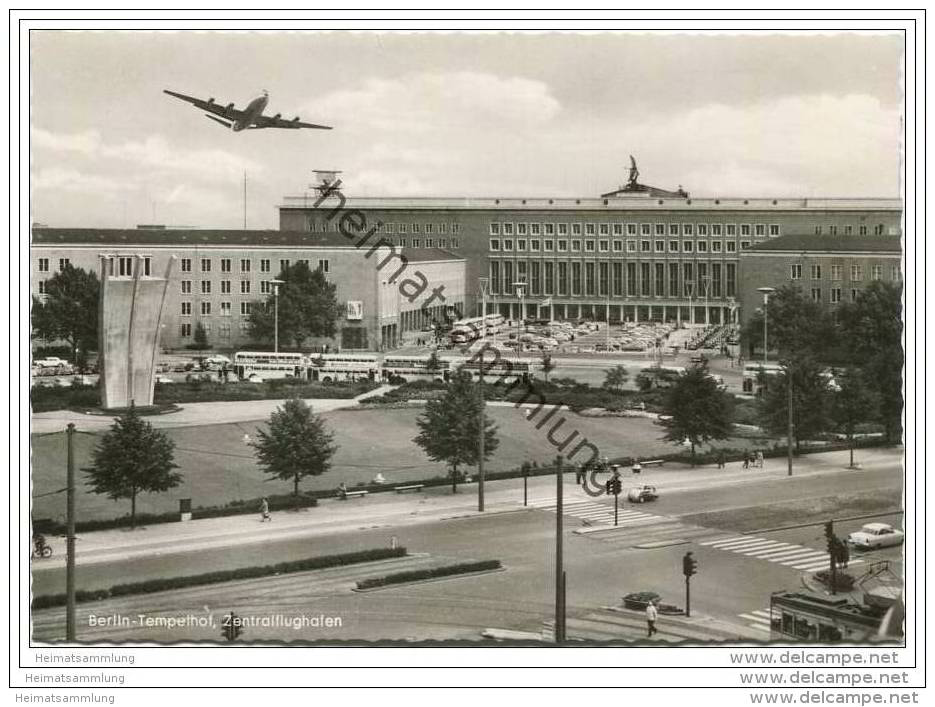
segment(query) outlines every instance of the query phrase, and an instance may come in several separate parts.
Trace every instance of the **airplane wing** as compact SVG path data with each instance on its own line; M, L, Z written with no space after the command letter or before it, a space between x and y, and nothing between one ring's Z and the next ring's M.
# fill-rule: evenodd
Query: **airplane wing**
M164 89L164 93L192 104L201 109L233 122L239 120L244 116L244 111L236 110L233 103L223 106L215 103L213 97L206 101L201 99Z
M330 126L306 123L300 121L298 116L291 120L287 120L277 116L259 116L256 120L254 125L250 126L250 129L277 128L286 129L300 129L304 128L330 130Z

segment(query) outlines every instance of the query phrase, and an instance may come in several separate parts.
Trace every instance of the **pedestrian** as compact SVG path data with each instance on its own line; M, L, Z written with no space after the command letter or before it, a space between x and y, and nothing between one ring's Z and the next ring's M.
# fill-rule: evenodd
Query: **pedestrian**
M260 508L261 516L261 522L271 521L268 499L265 496L262 500Z
M342 500L346 500L347 496L347 490L345 482L342 481L339 485L338 490L338 495Z
M658 615L658 611L655 604L655 598L648 603L646 610L646 616L648 633L648 637L652 637L654 633L659 632L655 625Z
M641 474L641 464L639 458L636 458L633 463L631 470L632 474L637 475Z
M762 469L764 465L764 455L761 450L757 450L756 455L756 467Z
M726 464L725 456L723 451L719 451L717 459L717 469L721 469L725 468L725 462Z
M750 463L750 455L746 450L743 455L743 469L749 469Z
M583 465L579 466L576 466L575 473L575 479L576 485L580 485L584 482L585 478L585 473L584 466Z

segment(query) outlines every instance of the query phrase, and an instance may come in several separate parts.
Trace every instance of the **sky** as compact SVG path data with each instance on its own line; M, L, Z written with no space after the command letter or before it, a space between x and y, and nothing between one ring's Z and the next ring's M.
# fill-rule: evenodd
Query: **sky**
M641 182L669 189L681 185L697 197L893 197L899 195L903 60L901 35L650 34L262 33L35 32L31 34L31 169L32 221L58 227L128 227L148 223L207 228L243 227L243 179L247 174L247 223L249 228L277 228L282 196L307 193L315 169L340 169L346 196L446 196L593 197L624 184L631 153L637 158ZM205 118L198 109L161 93L164 88L241 107L268 89L268 113L333 126L334 130L259 130L234 133Z

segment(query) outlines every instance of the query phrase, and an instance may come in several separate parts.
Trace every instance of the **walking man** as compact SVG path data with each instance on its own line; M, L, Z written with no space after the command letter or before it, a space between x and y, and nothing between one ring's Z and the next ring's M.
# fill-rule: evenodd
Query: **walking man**
M764 453L759 449L756 453L756 467L762 469L764 465Z
M655 603L655 599L649 602L646 608L646 616L648 633L648 637L652 637L654 633L658 632L655 626L656 621L658 616L658 612Z
M720 451L718 455L717 462L717 469L721 469L725 468L725 464L726 462L724 452Z
M750 463L750 455L746 450L743 455L743 469L749 469Z
M268 499L265 496L262 500L260 509L261 513L261 522L271 521L271 516L270 516Z

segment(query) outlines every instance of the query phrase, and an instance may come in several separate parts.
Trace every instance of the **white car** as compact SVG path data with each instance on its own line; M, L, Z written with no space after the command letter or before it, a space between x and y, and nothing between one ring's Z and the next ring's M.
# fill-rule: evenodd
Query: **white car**
M47 357L45 358L35 360L33 365L40 367L47 368L68 367L70 364L66 361L58 357Z
M847 543L858 549L863 549L867 550L877 548L899 545L904 542L904 533L887 524L881 523L871 523L863 526L861 530L850 534L847 539Z
M159 384L174 384L175 380L167 376L160 375L155 377L155 382Z

